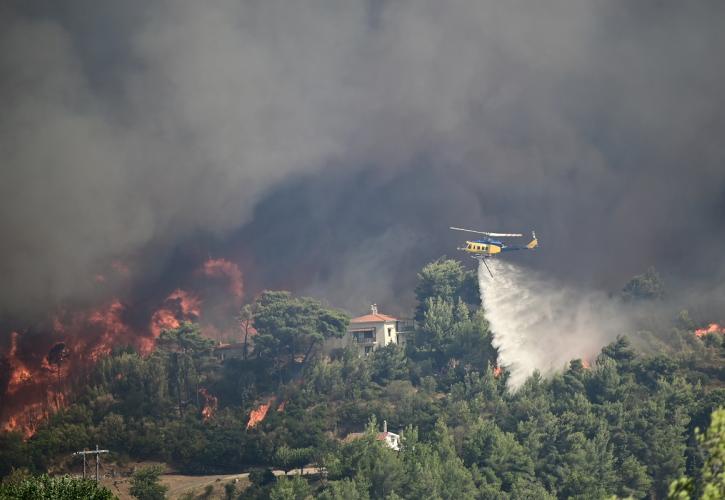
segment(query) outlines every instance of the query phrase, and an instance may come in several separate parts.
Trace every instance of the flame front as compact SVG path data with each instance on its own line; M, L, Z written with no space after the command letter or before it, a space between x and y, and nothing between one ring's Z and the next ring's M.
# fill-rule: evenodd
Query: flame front
M17 345L19 333L15 332L11 332L11 346L8 355L8 362L10 366L10 376L6 393L9 395L13 395L24 385L32 381L32 373L18 357L17 352L18 348Z
M94 310L69 313L60 310L54 317L52 323L53 337L64 339L51 344L49 351L47 344L39 348L33 341L22 343L23 335L12 331L10 347L4 358L9 374L3 396L3 406L0 410L0 421L5 430L21 430L27 438L32 435L39 424L51 414L65 406L65 391L73 370L94 364L98 359L109 354L116 345L131 345L140 346L140 338L123 321L124 306L116 299L106 305Z
M156 307L147 308L147 304L113 298L94 308L72 310L61 308L49 313L44 321L39 320L33 329L11 331L6 349L0 353L0 428L22 431L27 436L32 435L39 424L51 414L65 406L67 389L77 384L78 378L88 376L88 368L120 346L132 346L142 355L150 354L155 347L156 340L163 330L177 328L185 321L198 322L202 315L202 296L212 304L222 303L225 307L209 313L201 330L207 335L219 330L218 336L232 337L228 326L214 324L227 317L227 310L237 311L243 292L242 274L237 264L223 259L210 259L199 266L194 266L188 275L197 279L188 283L196 293L179 288L175 289ZM122 261L112 261L110 268L88 277L101 290L109 290L116 282L130 280L131 268ZM216 410L216 398L207 392L202 416L206 420L212 418ZM217 293L221 288L223 295Z
M247 429L250 429L254 427L264 420L272 403L272 398L267 403L261 404L258 408L254 409L250 412L249 419L247 425Z
M210 393L204 388L199 388L199 394L203 397L205 402L201 412L202 417L204 422L209 421L214 415L217 409L218 405L218 398Z
M712 334L721 333L725 334L725 327L721 327L718 323L710 323L707 328L703 328L697 329L694 332L697 337L704 337L705 335Z
M180 289L175 289L166 299L162 307L153 313L149 327L154 339L158 337L163 330L178 328L182 321L197 321L201 315L201 300L195 295Z

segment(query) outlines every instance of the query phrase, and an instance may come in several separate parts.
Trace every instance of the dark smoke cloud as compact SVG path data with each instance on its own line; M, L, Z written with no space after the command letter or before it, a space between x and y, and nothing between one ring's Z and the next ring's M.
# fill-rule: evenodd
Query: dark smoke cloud
M725 276L722 252L725 232L725 64L725 4L718 2L473 1L226 1L125 2L107 5L89 1L11 3L0 11L0 235L0 315L24 316L68 300L97 300L93 276L115 259L129 261L136 286L173 278L169 257L191 241L196 252L236 253L254 287L284 286L316 294L355 311L374 301L396 307L411 299L403 294L421 262L454 251L458 237L445 229L451 225L510 231L537 229L543 246L536 256L516 257L567 280L610 289L653 263L678 286L714 285Z

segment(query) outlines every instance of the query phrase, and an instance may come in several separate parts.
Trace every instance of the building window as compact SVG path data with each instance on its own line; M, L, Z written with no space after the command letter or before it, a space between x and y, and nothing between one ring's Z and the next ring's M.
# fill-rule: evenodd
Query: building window
M352 337L355 342L361 344L369 344L375 342L375 330L363 330L352 332Z

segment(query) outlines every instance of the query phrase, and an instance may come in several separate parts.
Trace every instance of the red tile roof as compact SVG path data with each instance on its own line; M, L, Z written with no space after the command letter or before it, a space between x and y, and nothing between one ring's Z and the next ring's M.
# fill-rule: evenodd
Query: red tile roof
M397 321L397 319L393 317L386 315L377 313L379 314L369 314L351 319L350 322L353 323L358 323L381 322L386 322Z

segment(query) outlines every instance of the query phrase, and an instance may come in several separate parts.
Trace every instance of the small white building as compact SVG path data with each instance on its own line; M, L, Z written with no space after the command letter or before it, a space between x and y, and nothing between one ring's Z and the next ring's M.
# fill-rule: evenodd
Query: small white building
M379 313L376 304L371 305L371 313L351 319L348 329L346 339L348 345L356 346L359 350L360 354L366 355L379 348L392 344L404 344L404 337L398 329L399 319Z
M383 431L376 436L378 440L383 441L387 446L395 451L400 451L401 445L400 435L387 431L387 422L383 420Z
M387 421L383 420L383 431L375 434L375 439L383 442L386 446L395 451L400 451L402 445L401 440L401 435L387 431ZM355 432L348 434L342 441L348 443L365 436L365 432Z

